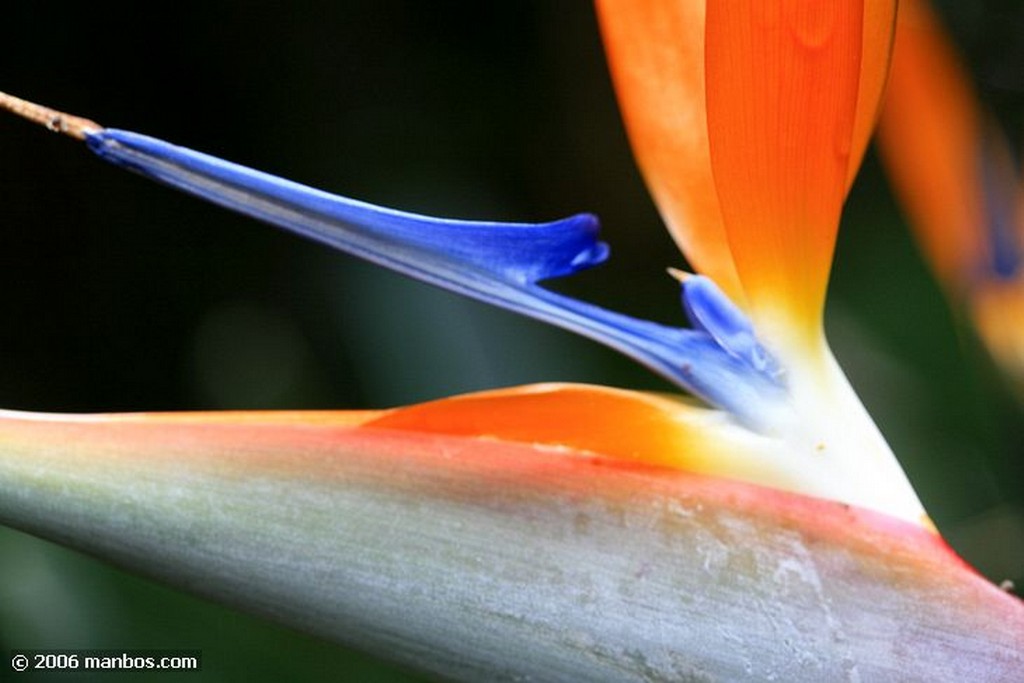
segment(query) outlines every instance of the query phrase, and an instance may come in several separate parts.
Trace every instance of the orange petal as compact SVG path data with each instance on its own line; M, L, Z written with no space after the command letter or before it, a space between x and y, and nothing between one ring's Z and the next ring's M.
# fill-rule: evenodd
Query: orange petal
M680 398L592 385L547 383L466 394L388 410L334 411L239 411L106 414L61 417L69 422L143 424L168 427L205 425L272 430L294 428L311 430L358 427L460 436L549 447L589 455L662 465L702 472L721 473L744 463L746 458L720 412L686 402ZM753 478L751 471L749 464L739 478ZM40 413L38 420L51 421L53 416ZM17 413L18 419L31 419L32 414Z
M879 150L893 184L931 263L947 286L960 289L982 256L981 229L983 218L983 196L977 173L980 156L979 141L983 140L983 124L969 80L937 20L925 3L915 0L903 0L901 4L889 86L879 126Z
M861 71L850 161L848 169L848 185L852 184L859 169L869 141L876 127L886 85L895 32L897 5L893 0L864 0L864 20L862 42Z
M765 3L761 0L733 0L708 4L705 46L708 132L712 167L730 247L756 326L768 341L783 345L820 341L822 309L840 212L846 189L861 72L863 2L847 0L831 2L799 0Z
M831 492L816 489L814 479L799 463L792 466L776 441L757 436L738 426L726 414L687 402L682 398L590 385L552 383L523 386L448 398L394 410L363 423L363 427L449 435L553 448L563 452L666 467L828 497Z
M694 460L716 460L705 452L721 450L708 442L706 432L694 433L691 414L709 415L711 411L688 404L679 399L597 386L562 384L540 384L453 397L393 410L365 423L365 427L372 427L476 437L549 446L604 456L693 469Z
M597 6L604 43L621 110L638 164L669 230L694 269L712 278L737 304L743 305L743 296L726 239L710 164L704 94L704 2L672 0L597 0Z

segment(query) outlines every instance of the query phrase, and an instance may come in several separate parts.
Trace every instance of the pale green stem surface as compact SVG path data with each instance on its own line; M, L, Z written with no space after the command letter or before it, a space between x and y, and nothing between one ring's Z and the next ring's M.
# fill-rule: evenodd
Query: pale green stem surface
M874 513L669 470L633 467L561 452L469 439L311 425L194 424L171 422L21 419L15 412L0 420L0 522L73 547L161 581L446 678L467 681L1024 681L1024 606L966 568L928 532Z

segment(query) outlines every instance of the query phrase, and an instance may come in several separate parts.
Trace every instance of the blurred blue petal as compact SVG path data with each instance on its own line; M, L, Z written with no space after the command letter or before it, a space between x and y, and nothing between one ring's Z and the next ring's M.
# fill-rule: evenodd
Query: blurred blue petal
M1024 258L1017 223L1018 200L1017 174L1009 160L1004 158L1006 144L1000 133L989 130L989 135L980 145L979 165L985 218L984 226L987 230L990 262L982 275L985 280L992 276L1006 280L1013 279L1019 274Z

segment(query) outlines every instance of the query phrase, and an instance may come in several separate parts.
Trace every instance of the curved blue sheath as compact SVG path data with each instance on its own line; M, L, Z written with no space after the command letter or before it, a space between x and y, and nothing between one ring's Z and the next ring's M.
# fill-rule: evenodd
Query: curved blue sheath
M607 345L635 359L703 399L730 412L753 429L764 426L760 417L784 390L777 375L752 361L756 350L745 339L754 340L747 319L734 307L724 314L715 310L730 301L706 278L694 277L700 286L682 293L698 329L673 328L623 315L545 289L537 284L541 280L571 274L603 262L608 257L608 245L598 240L599 223L591 214L580 214L558 221L539 224L477 222L434 218L389 209L334 195L146 136L114 129L103 129L86 135L86 143L101 158L202 198L422 280L571 330ZM706 323L717 315L720 322Z

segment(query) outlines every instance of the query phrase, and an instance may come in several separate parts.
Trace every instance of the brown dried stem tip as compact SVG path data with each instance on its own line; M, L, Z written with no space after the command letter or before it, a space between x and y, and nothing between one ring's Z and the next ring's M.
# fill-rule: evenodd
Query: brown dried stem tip
M0 109L5 109L24 118L42 125L54 132L65 134L82 141L87 134L101 130L102 126L90 120L61 112L0 92Z
M672 267L667 267L666 271L668 275L680 283L684 282L689 278L693 276L693 274L683 270Z

